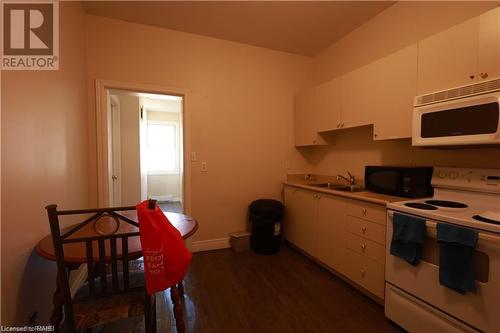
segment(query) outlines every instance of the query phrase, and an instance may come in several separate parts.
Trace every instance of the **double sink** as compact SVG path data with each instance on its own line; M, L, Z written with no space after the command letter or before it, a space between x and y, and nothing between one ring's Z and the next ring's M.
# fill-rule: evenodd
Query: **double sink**
M356 192L365 191L363 190L365 189L358 185L349 185L334 183L310 183L306 185L322 188L341 191L348 192Z

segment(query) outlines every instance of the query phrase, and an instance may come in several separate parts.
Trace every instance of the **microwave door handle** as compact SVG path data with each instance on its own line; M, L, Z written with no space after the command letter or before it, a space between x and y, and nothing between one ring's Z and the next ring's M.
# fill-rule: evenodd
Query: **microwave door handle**
M433 238L437 238L437 223L427 220L426 221L427 230L426 235ZM482 240L500 245L500 237L490 235L482 232L478 232L478 238ZM389 217L393 218L393 212L388 212Z

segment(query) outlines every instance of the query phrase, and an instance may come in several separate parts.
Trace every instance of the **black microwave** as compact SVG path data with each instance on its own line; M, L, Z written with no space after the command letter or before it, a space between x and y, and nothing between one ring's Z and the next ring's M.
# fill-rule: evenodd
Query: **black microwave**
M380 166L365 166L365 188L370 191L378 193L410 198L415 198L428 197L433 195L433 189L431 185L431 180L433 171L433 167L402 167Z

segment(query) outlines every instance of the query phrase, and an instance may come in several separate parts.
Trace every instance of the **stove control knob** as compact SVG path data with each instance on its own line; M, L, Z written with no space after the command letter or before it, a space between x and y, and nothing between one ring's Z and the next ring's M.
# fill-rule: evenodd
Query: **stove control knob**
M459 174L457 172L453 171L451 173L450 171L449 178L454 179L456 179L457 178Z
M445 171L439 171L438 176L440 176L438 177L442 179L446 178L447 175Z

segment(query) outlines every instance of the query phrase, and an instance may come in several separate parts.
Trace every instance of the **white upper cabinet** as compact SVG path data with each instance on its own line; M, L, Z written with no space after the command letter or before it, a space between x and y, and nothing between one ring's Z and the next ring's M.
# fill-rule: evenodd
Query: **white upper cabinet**
M466 21L449 29L427 38L419 43L418 64L418 94L433 92L467 84L478 83L484 80L500 76L500 9L498 7L479 16Z
M500 7L498 7L485 13L479 17L478 67L478 72L480 77L485 79L489 78L500 77Z
M324 140L318 135L318 116L315 109L316 89L311 88L296 95L295 100L295 146L299 147L304 146L308 146L326 144Z
M342 96L341 91L342 87L341 78L339 77L315 87L316 91L316 94L314 106L314 110L316 114L316 126L319 132L329 131L337 128L337 126L341 121L341 109L342 105L341 100Z
M418 61L418 94L437 91L457 86L469 84L475 81L477 73L479 24L479 16L471 19L419 42Z
M475 83L500 76L500 6L481 15L468 20L378 60L297 95L295 112L296 146L306 146L326 144L318 133L333 130L374 124L373 139L378 140L406 138L411 137L411 126L413 107L413 99L417 95L449 89L453 87Z
M413 107L413 99L416 94L417 70L417 43L360 68L342 76L342 110L340 128L346 128L365 125L374 124L374 140L405 138L411 137L411 123Z
M371 63L342 76L342 105L341 120L338 128L347 128L368 125L373 123L374 106L373 99L376 93L374 90L376 79L375 74L375 68Z
M295 146L309 146L326 144L325 140L317 132L323 132L335 129L340 120L341 96L341 79L337 78L326 83L307 90L297 95L295 101Z
M417 43L381 59L372 64L372 70L375 80L373 90L371 103L373 111L373 119L374 125L373 136L374 140L379 140L405 138L411 137L411 131L413 107L413 99L416 94L417 76Z

